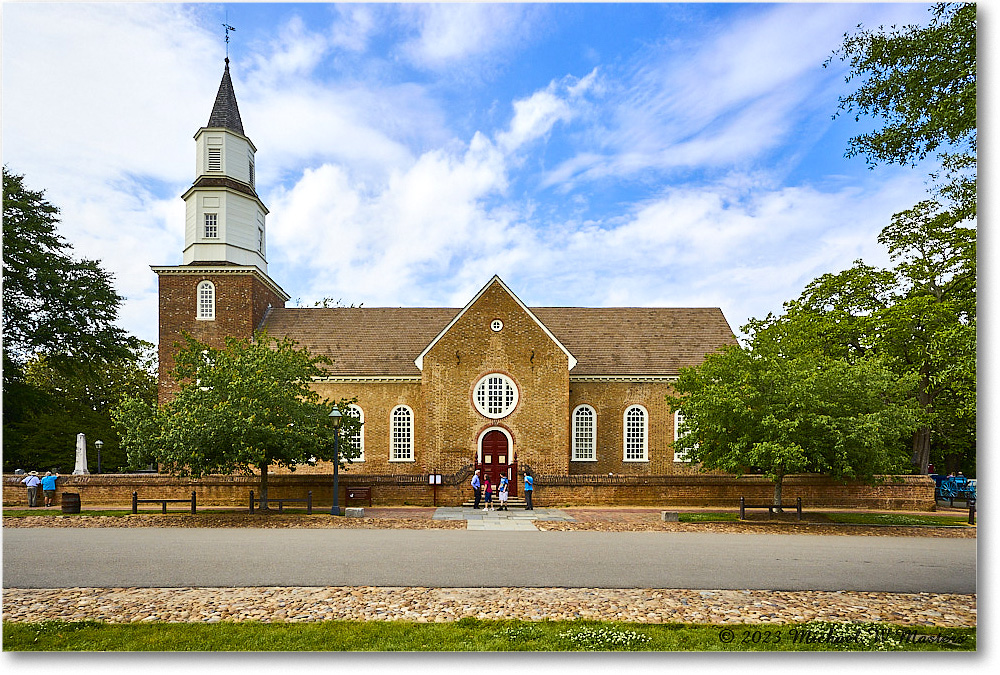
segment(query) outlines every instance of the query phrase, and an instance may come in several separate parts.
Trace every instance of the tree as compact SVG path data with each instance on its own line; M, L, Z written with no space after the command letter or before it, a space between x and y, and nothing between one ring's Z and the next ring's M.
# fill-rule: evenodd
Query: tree
M896 472L905 465L906 454L899 441L919 423L921 413L907 393L907 386L877 357L863 357L853 363L814 352L787 356L775 351L767 339L758 340L752 324L742 329L751 333L750 346L729 346L711 354L698 367L682 369L668 402L682 417L681 435L675 443L675 452L682 452L704 470L719 470L740 475L757 469L775 483L774 504L780 504L784 476L794 473L822 473L835 479L874 481L879 474Z
M341 400L335 404L323 399L309 386L311 377L323 374L318 364L328 361L296 347L291 339L274 340L259 332L252 341L227 338L223 349L213 349L186 335L186 345L176 354L174 376L183 386L172 400L159 408L135 399L126 400L112 414L133 466L155 461L172 474L200 476L206 473L259 472L261 497L266 509L269 467L275 465L295 470L297 464L334 459L334 431L328 418L334 404L344 414L339 438L348 439L361 428L358 420L345 412L352 400ZM350 443L341 442L340 459L347 464L355 455Z
M11 173L3 166L3 403L4 463L7 468L19 461L29 465L60 466L65 464L65 452L75 448L75 434L98 423L93 408L73 400L69 393L86 382L95 383L120 370L135 367L141 343L115 324L123 298L114 290L111 276L96 261L74 259L71 246L56 232L59 209L45 199L44 192L27 189L23 176ZM44 379L65 379L68 386L62 391L44 386ZM72 412L90 411L85 421L71 417ZM110 435L104 439L112 449L118 444ZM57 441L68 445L55 453ZM28 377L31 367L35 367L34 376Z
M859 26L857 33L845 35L843 44L824 65L836 58L849 63L848 83L859 81L857 90L840 99L840 111L855 113L856 122L863 115L877 117L886 122L882 128L853 137L846 156L864 155L871 167L880 162L914 165L931 153L940 150L939 156L950 179L942 190L961 207L961 220L975 216L975 161L977 136L976 83L976 5L941 3L931 8L932 18L928 26L907 26L900 29L871 31Z
M29 467L56 468L63 472L71 470L74 464L76 433L84 433L91 442L99 439L104 442L101 458L101 470L105 472L119 471L127 467L126 455L112 426L111 410L126 398L134 398L152 404L157 399L156 358L155 345L142 343L142 351L126 359L94 362L87 367L68 370L56 367L43 355L37 356L26 365L24 386L32 392L32 405L22 418L5 426L4 471ZM97 455L91 451L88 455L88 468L92 473L98 470Z
M18 372L34 355L44 352L51 362L72 367L94 358L109 359L128 356L138 342L115 324L123 298L114 290L111 276L94 260L76 260L71 256L72 248L56 231L58 209L44 199L44 192L27 190L22 176L13 174L3 167L3 311L5 368L12 364Z

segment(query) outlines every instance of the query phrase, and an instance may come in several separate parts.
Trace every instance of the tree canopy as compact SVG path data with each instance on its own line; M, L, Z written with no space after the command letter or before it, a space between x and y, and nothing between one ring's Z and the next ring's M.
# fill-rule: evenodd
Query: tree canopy
M750 320L748 344L710 355L700 367L683 372L670 403L683 413L687 434L676 445L705 467L740 473L754 466L776 481L778 495L782 475L794 471L815 471L838 477L870 477L876 472L901 469L902 434L910 433L909 462L917 473L926 473L930 462L974 475L976 440L976 8L974 4L935 4L929 25L872 30L859 26L825 64L839 58L850 65L846 80L857 88L840 99L840 111L879 119L881 127L851 139L846 156L863 155L872 168L882 162L915 165L936 152L939 169L932 172L931 197L894 216L878 237L895 265L885 270L857 260L851 269L822 275L808 284L798 298L785 303L782 315Z
M972 3L939 3L931 8L932 18L928 26L907 26L902 28L867 30L860 25L857 32L845 34L843 44L826 63L836 58L848 62L850 69L845 81L859 83L856 90L840 99L840 110L854 114L857 122L863 115L881 118L885 125L880 129L853 137L847 156L864 155L872 165L880 161L901 164L914 164L942 146L963 153L976 154L976 69L976 5Z
M266 504L268 468L273 465L295 470L297 465L334 458L334 432L328 416L335 405L343 414L340 439L347 439L359 430L360 422L346 412L350 399L333 403L320 397L309 385L312 377L323 373L318 365L327 359L313 356L289 339L276 340L260 332L251 340L227 338L223 349L212 348L188 336L175 358L174 376L183 385L174 398L159 408L134 399L126 400L112 414L133 466L155 461L172 474L200 476L204 474L260 471L261 495ZM340 443L340 462L347 463L355 456L350 443Z
M24 177L9 172L6 165L3 169L3 311L5 366L12 365L19 370L36 354L44 353L49 360L63 366L79 366L95 359L104 360L126 357L138 342L115 324L123 299L114 289L111 275L100 267L98 261L72 258L72 248L56 230L59 210L45 199L43 191L32 191L25 186Z
M29 190L22 175L13 174L5 165L3 172L3 418L5 469L73 466L76 433L103 440L109 468L119 468L117 439L111 432L109 410L126 391L138 396L148 396L152 380L148 363L143 361L143 344L115 324L123 298L115 291L111 276L95 260L75 259L71 247L57 231L59 209L45 199L44 191Z
M922 414L908 393L908 382L902 380L877 357L864 357L854 362L828 357L816 351L784 355L765 337L753 336L748 346L730 346L708 356L700 366L683 370L674 386L677 395L667 398L672 408L683 412L680 434L674 448L705 470L720 470L739 475L757 471L775 482L775 503L780 504L783 478L791 473L822 473L839 480L873 480L880 474L897 472L905 467L907 455L899 439L916 428Z

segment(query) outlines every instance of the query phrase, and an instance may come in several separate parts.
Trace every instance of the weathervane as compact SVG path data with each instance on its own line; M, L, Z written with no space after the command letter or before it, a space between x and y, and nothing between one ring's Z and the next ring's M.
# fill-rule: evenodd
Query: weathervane
M228 11L227 13L226 22L222 24L225 30L226 54L226 61L228 64L229 58L229 53L228 51L230 39L229 34L230 31L235 31L235 28L228 24Z

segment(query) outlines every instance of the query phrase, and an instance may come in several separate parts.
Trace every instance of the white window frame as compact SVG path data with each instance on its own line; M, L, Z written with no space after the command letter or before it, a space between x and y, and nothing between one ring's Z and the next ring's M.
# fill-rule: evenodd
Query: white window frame
M405 405L398 405L391 410L389 430L390 435L389 462L414 462L414 415L412 409ZM406 438L402 443L397 439L397 427L406 429ZM408 419L397 422L397 414L405 412Z
M490 419L501 419L510 415L517 407L519 400L519 389L515 381L504 373L492 372L480 379L476 384L473 390L473 403L477 411L482 415ZM493 405L494 401L493 396L494 392L498 392L501 399L501 405Z
M196 287L196 320L215 320L216 295L216 291L214 283L208 280L201 280Z
M581 404L574 409L571 417L572 431L572 450L571 461L597 462L597 450L596 446L597 434L597 414L595 409L591 406L587 404ZM584 411L589 412L590 418L590 456L582 456L580 447L578 417L579 414Z
M680 427L684 417L681 411L679 410L674 412L674 462L690 462L686 452L678 452L676 448L676 442L684 435L680 431Z
M204 224L203 235L205 239L219 239L218 220L218 213L214 212L206 212L204 215Z
M364 432L365 428L364 423L364 412L362 408L354 403L347 406L347 414L353 416L362 423L357 433L348 439L353 448L357 448L360 452L358 456L351 460L355 463L364 462Z
M644 406L638 404L628 405L623 414L623 462L649 462L648 444L649 412ZM641 437L641 452L639 456L629 458L629 434L630 430L629 421L629 415L632 410L637 410L641 412L642 416Z

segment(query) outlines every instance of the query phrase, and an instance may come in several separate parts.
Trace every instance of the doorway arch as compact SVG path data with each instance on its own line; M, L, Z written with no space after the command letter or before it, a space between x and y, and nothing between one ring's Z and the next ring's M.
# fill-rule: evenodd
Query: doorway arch
M513 439L509 431L503 427L495 426L486 429L481 432L477 440L477 466L482 469L483 478L489 477L491 482L494 486L498 485L501 476L507 476L509 483L509 495L516 496L517 477L514 471L514 448Z

